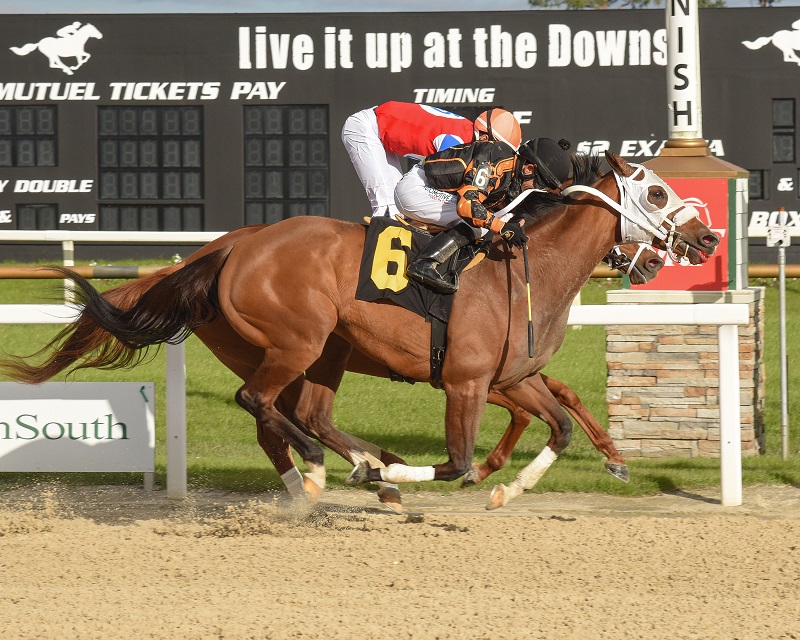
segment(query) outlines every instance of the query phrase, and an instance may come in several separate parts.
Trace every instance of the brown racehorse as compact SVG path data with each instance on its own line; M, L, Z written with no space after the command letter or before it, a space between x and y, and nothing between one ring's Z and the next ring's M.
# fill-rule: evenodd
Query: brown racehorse
M263 351L240 337L227 324L223 316L217 316L213 321L197 328L196 335L215 355L243 380L252 375L264 357ZM587 434L594 446L607 457L606 470L627 483L629 477L626 465L607 433L581 402L578 396L564 383L539 373L546 387L569 412ZM129 282L107 291L103 295L111 303L122 308L130 308L154 282L210 253L233 244L264 229L268 225L250 225L230 232L216 239L189 256L179 264L171 266L141 280ZM517 441L529 423L532 416L498 391L490 391L487 402L506 408L511 416L511 422L497 446L481 465L476 465L465 478L465 484L476 484L505 466ZM663 265L663 260L653 251L635 242L616 247L603 259L612 267L629 274L632 284L642 284L652 279ZM320 406L313 406L310 399L317 397L311 392L297 391L294 396L307 398L303 407L295 407L292 394L283 394L280 404L282 413L288 417L310 437L316 437L315 430L325 432L319 425L332 425L332 394L325 397L324 388ZM288 443L260 435L259 439L284 480L302 478L293 461ZM333 449L351 463L365 457L388 464L403 460L373 444L342 432L353 443L345 451ZM350 357L347 367L350 371L368 372L372 375L388 377L388 369L368 360L356 350ZM393 510L401 511L400 492L389 486L381 486L378 497ZM315 497L323 490L309 477L301 484L289 485Z
M138 351L150 345L177 340L221 313L239 336L264 350L265 358L236 394L237 401L256 418L260 435L284 439L308 462L322 469L322 451L276 408L277 397L303 374L320 388L340 379L350 355L349 347L322 353L332 333L372 360L411 379L429 380L429 328L421 317L394 306L365 303L355 299L356 279L364 237L363 226L330 219L291 219L239 241L229 250L218 250L163 278L126 311L113 307L79 277L85 304L80 318L50 344L57 350L42 365L34 366L18 360L6 361L5 368L15 379L38 383L71 366L124 366L136 360ZM447 397L446 426L447 462L430 467L410 467L396 463L382 470L361 463L351 476L359 481L453 480L469 472L477 428L490 390L498 390L529 413L537 410L527 387L563 341L569 305L600 259L615 245L620 215L630 216L697 260L712 254L719 240L663 182L647 170L606 153L613 172L595 182L593 193L567 197L536 193L525 206L532 259L531 279L538 298L532 317L537 340L535 357L529 358L525 347L528 313L521 259L501 242L495 242L482 266L465 274L451 316L443 378ZM546 448L515 482L520 492L533 485L569 441L571 422L540 381L552 435ZM618 205L626 189L635 193L623 210ZM576 183L591 172L576 165ZM673 225L668 235L661 225Z

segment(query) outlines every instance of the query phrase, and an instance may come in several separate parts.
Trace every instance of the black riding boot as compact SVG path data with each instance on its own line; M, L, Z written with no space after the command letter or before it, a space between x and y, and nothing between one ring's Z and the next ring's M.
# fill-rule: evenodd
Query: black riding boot
M456 277L454 282L448 282L437 269L443 265L449 258L461 248L473 241L474 237L472 230L464 224L460 224L454 228L438 233L408 266L406 272L407 277L418 282L425 284L442 293L454 293L458 288L458 278Z

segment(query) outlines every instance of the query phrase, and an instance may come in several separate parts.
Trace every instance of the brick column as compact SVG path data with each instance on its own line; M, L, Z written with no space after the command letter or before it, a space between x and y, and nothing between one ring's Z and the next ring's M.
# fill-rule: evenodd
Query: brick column
M607 397L609 416L609 433L623 457L719 457L720 450L718 327L709 325L670 325L668 309L664 325L606 326ZM607 292L607 302L612 305L639 304L740 303L749 304L751 324L739 327L739 347L741 398L741 439L743 457L763 453L764 361L764 287L751 287L746 289L722 292L646 291L617 290Z

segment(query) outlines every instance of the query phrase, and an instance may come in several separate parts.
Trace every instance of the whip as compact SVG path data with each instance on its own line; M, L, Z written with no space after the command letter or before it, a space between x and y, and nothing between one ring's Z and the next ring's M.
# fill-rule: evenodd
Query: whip
M531 297L530 287L529 268L527 246L526 242L522 247L527 294L528 308L528 351L530 359L534 357L534 339L532 318Z

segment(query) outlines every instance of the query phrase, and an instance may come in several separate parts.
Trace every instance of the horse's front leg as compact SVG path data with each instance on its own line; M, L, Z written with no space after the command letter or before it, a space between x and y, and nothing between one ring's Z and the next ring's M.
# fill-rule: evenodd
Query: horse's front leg
M488 402L497 406L503 407L509 411L511 420L503 435L494 449L487 457L483 464L474 464L464 479L463 486L470 486L480 483L493 473L503 468L506 464L519 439L531 421L531 414L505 397L502 393L495 391L490 391L488 395Z
M524 384L517 384L504 390L504 394L511 400L530 413L535 413L551 427L551 436L546 446L534 461L521 470L516 479L508 486L500 484L493 489L486 508L490 510L504 506L524 491L534 487L569 443L572 430L572 421L547 388L540 376L535 376L527 379Z
M449 458L447 462L431 466L416 467L397 463L391 464L384 468L373 468L364 462L357 466L348 479L349 484L383 481L395 483L428 481L432 480L451 481L462 477L470 470L479 426L485 407L487 396L488 381L481 380L453 385L444 384L447 397L445 421L446 445Z

